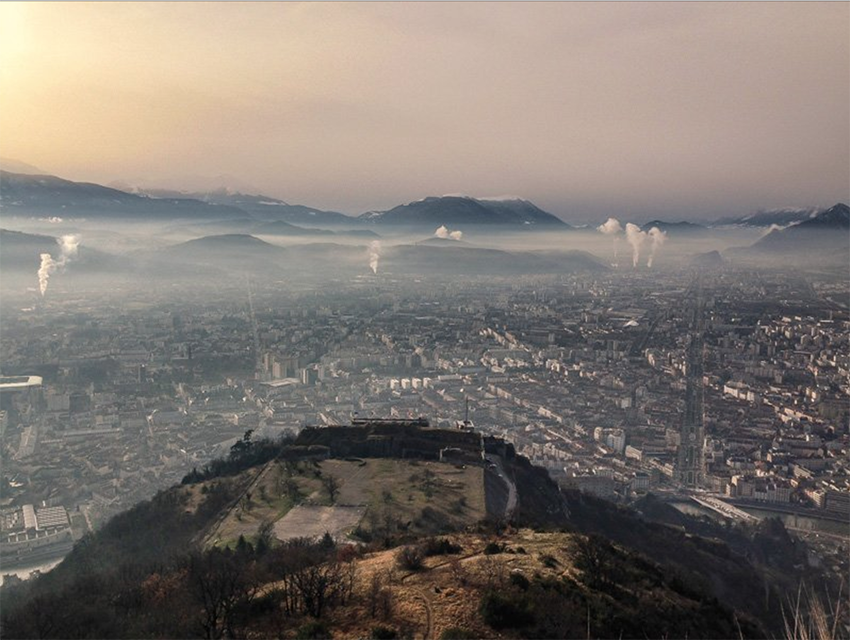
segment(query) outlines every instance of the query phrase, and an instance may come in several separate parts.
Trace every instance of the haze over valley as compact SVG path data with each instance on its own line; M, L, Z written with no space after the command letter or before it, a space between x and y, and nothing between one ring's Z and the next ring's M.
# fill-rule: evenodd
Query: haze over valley
M601 638L850 638L850 215L850 4L841 3L24 3L0 3L0 387L0 634L5 638Z

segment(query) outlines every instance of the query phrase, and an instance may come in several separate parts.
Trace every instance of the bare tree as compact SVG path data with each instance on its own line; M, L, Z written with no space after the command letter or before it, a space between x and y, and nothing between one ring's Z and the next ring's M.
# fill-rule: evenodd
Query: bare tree
M505 565L493 555L484 555L479 564L484 581L485 588L501 588L507 583L507 573Z
M234 621L233 611L239 602L249 602L253 597L255 589L245 567L235 559L217 550L201 555L192 555L189 564L189 583L191 591L201 607L202 613L200 624L204 637L208 639L231 638L235 637Z
M369 583L367 591L367 598L370 614L372 618L380 617L385 620L391 616L392 610L392 590L386 586L389 581L389 577L379 572L375 572L372 576Z
M292 583L299 597L303 612L319 619L328 606L345 604L349 593L346 568L343 564L336 561L319 564L311 564L303 566L292 573Z
M340 487L340 482L335 476L329 475L324 476L322 481L331 503L334 504L339 493Z
M464 586L468 583L468 574L461 561L457 556L454 556L449 559L449 570L452 576L457 583Z
M283 492L294 502L298 501L301 496L300 488L296 480L292 477L287 477L283 482Z
M428 498L432 497L434 493L436 484L436 474L431 470L426 468L423 473L423 477L422 486L423 491Z

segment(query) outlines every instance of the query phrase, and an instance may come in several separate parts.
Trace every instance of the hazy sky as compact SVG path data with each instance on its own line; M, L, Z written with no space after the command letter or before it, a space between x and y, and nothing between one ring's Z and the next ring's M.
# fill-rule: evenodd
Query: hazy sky
M198 177L226 175L284 200L350 212L385 208L428 195L459 192L484 196L516 193L569 220L603 215L692 217L779 206L826 205L848 199L850 164L850 11L849 3L464 3L376 4L174 3L5 3L0 3L0 153L70 179L195 186Z

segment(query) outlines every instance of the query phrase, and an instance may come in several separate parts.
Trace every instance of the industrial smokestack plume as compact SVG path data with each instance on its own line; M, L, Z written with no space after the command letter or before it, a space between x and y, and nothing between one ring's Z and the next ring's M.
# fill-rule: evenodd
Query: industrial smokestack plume
M80 239L78 235L63 235L57 241L60 246L60 260L63 266L69 261L77 257Z
M56 269L56 264L49 253L45 253L40 254L41 262L38 272L39 288L41 296L44 296L46 292L50 275Z
M47 253L40 254L41 262L38 273L40 295L44 296L47 289L50 276L58 269L64 269L67 264L77 257L80 238L76 235L65 235L57 239L60 249L59 257L55 260Z
M601 225L597 227L597 231L598 231L606 235L614 235L622 233L623 229L619 221L616 218L610 217Z
M633 257L633 267L637 268L639 262L641 250L647 239L647 234L636 225L632 223L627 223L625 228L626 238L629 243L632 247Z
M619 236L623 231L621 224L616 218L610 217L603 224L597 227L597 231L605 235L613 236L613 254L615 266L617 265L618 251Z
M658 250L665 243L667 235L665 232L653 226L649 231L648 234L652 244L651 245L650 253L647 264L648 268L652 267L655 255Z
M369 248L369 265L374 274L377 274L378 264L379 263L381 246L380 241L376 240L370 243Z
M449 231L445 225L442 225L435 230L434 236L438 238L444 239L461 240L463 236L463 232L459 230Z

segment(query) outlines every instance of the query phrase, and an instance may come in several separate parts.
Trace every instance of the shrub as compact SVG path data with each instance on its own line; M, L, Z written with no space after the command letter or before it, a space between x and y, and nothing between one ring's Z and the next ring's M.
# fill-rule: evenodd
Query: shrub
M506 628L517 628L531 625L534 621L534 616L530 608L530 604L526 596L518 598L492 591L488 591L482 598L479 608L480 614L486 623L493 628L499 630Z
M432 530L442 531L448 529L450 524L450 520L447 516L436 509L426 505L421 511L418 521L419 526L426 527Z
M527 591L530 585L530 581L522 574L518 572L512 572L510 575L510 580L511 584L519 588L524 591Z
M505 547L504 544L499 543L492 541L485 546L484 551L484 555L493 555L498 554L503 552Z
M351 536L352 538L366 543L372 542L374 538L372 531L366 529L359 525L352 531Z
M425 556L429 556L455 554L459 553L463 550L461 546L453 543L449 540L445 538L428 539L422 546L422 550Z
M589 586L602 589L619 583L623 577L617 550L609 541L597 535L590 535L573 538L574 553L573 558L574 565L583 572L585 581Z
M466 629L458 627L450 627L445 629L440 636L440 640L476 640L477 635Z
M296 640L331 640L333 636L327 624L321 621L311 621L299 627L296 633Z
M547 554L543 554L540 558L541 563L548 568L553 569L557 568L559 564L557 560L554 556Z
M319 546L325 549L333 549L336 547L336 543L330 533L326 531L319 542Z
M396 630L390 627L389 627L379 625L372 628L371 634L371 638L375 640L393 640L397 638L398 634Z
M418 547L412 546L404 546L396 555L396 563L400 568L411 571L417 571L423 568L423 556L422 552Z

